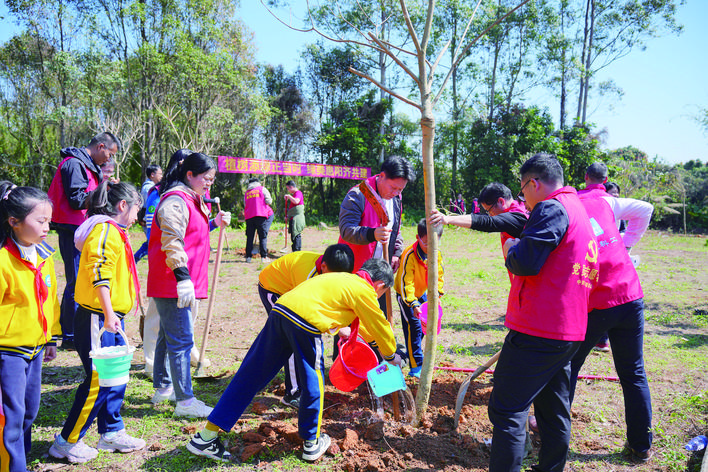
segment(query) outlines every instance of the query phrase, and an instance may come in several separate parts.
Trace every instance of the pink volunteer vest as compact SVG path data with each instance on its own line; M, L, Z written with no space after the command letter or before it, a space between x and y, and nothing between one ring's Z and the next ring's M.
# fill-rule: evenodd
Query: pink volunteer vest
M373 255L376 247L376 241L363 245L349 243L340 236L338 242L342 244L347 244L352 250L354 254L354 272L358 271L366 261L370 259ZM372 206L365 200L365 204L360 223L361 226L377 228L383 224L380 220ZM376 189L376 175L366 179L372 189ZM391 246L391 241L389 241L389 253L394 250ZM358 188L358 185L351 189Z
M507 209L502 213L511 212L520 213L525 214L528 218L528 212L524 205L518 201L514 200L510 205L508 209ZM507 240L512 238L512 236L505 232L500 232L501 241L501 245L503 249L504 244Z
M583 189L577 190L577 194L579 197L586 194L591 193L600 193L604 196L607 196L606 189L604 184L589 184Z
M638 276L625 247L621 236L616 226L615 216L609 204L602 197L607 195L604 190L591 190L578 195L587 212L599 246L600 279L593 289L590 295L590 309L606 309L643 298L643 293Z
M76 157L68 156L60 162L54 177L50 185L48 192L49 197L53 204L52 222L62 224L80 225L85 221L86 217L87 209L75 210L69 205L69 201L64 191L61 170L62 166L68 160ZM96 189L99 183L97 175L89 169L84 166L88 179L88 184L86 193Z
M262 185L246 191L244 197L245 205L244 216L246 220L254 217L269 217L273 212L270 206L265 203L265 200Z
M188 258L187 265L191 279L194 284L196 298L203 299L208 298L208 267L210 246L209 241L209 218L202 210L201 198L190 195L180 190L172 190L161 197L161 202L169 196L176 195L183 199L187 206L189 214L189 220L184 239L184 248ZM162 231L156 216L152 222L148 253L149 266L147 282L147 296L162 298L177 298L176 285L176 279L172 270L167 266L165 253L162 249L161 242Z
M509 328L529 335L564 341L584 341L587 326L588 302L591 289L597 282L599 276L597 260L598 254L597 244L583 206L572 187L563 187L550 195L547 199L555 199L563 205L569 217L569 226L559 245L553 250L538 274L534 276L514 276L509 295L505 325Z

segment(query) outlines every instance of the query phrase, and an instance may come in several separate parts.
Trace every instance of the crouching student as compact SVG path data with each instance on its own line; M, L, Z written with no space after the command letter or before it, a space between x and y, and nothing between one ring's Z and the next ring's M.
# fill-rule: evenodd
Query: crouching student
M328 247L323 254L307 251L297 251L276 259L262 270L259 275L258 292L268 315L279 297L288 292L306 280L320 274L331 272L352 272L354 265L354 257L352 249L345 244L335 244ZM287 363L284 367L285 375L286 395L281 399L281 403L295 408L299 408L300 390L294 356L290 356Z
M396 292L401 314L402 325L410 366L409 376L420 378L423 359L422 343L423 333L420 319L421 313L421 304L427 301L428 280L427 259L428 238L426 220L422 219L418 222L416 242L404 250L400 259L400 264L395 279L394 288ZM441 297L444 291L444 274L441 251L438 251L438 292ZM438 226L436 232L439 238L442 234L442 226Z
M42 361L52 361L56 356L56 342L60 333L60 307L57 296L57 286L52 255L55 251L45 242L52 213L52 204L47 194L33 187L17 187L6 181L0 184L0 471L27 472L26 456L31 449L31 427L40 407Z
M378 304L378 299L393 282L393 273L389 264L381 259L369 259L356 274L330 273L320 275L304 282L281 297L270 312L268 320L246 355L240 367L210 415L205 428L194 436L186 447L191 453L223 461L229 461L231 456L217 437L219 429L229 431L252 401L255 395L271 381L290 356L294 354L301 382L301 394L298 415L299 433L304 441L303 460L314 461L321 457L331 445L330 437L321 431L324 396L324 345L321 337L323 333L336 333L340 328L348 326L357 316L378 344L380 351L391 364L401 365L401 357L395 353L396 345L392 330Z
M75 244L81 255L76 286L76 300L79 305L75 319L75 346L84 368L86 377L76 390L73 404L62 429L49 450L51 457L64 458L73 463L83 463L98 456L97 449L86 445L82 439L96 418L99 434L98 449L125 453L143 449L146 444L144 440L130 436L126 433L120 411L125 395L126 385L106 387L99 385L98 374L89 355L90 351L100 347L126 345L118 330L124 328L123 318L133 307L140 290L133 253L125 230L134 223L141 205L140 195L132 185L125 183L114 184L104 180L89 199L88 219L79 226L75 234ZM100 328L106 329L99 339Z

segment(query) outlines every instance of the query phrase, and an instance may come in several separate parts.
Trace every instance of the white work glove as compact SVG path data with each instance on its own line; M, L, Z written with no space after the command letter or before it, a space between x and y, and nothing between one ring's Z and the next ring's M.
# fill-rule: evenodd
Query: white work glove
M231 221L231 212L220 211L216 216L214 220L215 224L219 227L224 226L229 226Z
M188 279L177 282L177 298L178 296L177 305L178 308L185 308L189 306L193 308L196 300L195 294L194 283L189 279Z
M395 353L394 358L391 360L386 362L396 366L402 367L403 363L403 360L401 356L397 353Z

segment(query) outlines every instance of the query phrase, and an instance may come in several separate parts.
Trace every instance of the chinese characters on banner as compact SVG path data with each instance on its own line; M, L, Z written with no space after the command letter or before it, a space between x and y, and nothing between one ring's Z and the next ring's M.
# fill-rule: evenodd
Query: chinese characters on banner
M285 161L275 161L258 159L227 156L218 156L218 172L256 174L302 176L307 177L323 177L349 179L360 180L367 178L371 175L370 168L320 164L314 163L300 163Z

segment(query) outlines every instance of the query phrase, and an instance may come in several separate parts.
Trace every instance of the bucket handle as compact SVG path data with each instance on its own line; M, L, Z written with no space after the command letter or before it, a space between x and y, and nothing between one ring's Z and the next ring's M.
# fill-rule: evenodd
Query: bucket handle
M342 365L345 370L350 374L360 379L367 379L366 375L362 376L351 370L346 364L342 355L342 349L345 344L350 343L356 343L358 338L359 324L359 319L357 316L351 325L351 332L349 337L345 342L340 338L338 343L339 349L339 358Z
M119 327L118 326L117 333L121 335L125 343L126 348L130 348L131 346L128 338L125 332ZM101 328L98 333L98 335L99 347L100 347L102 335L106 331L105 327L101 327Z
M355 372L348 367L344 360L344 358L341 354L341 348L340 351L340 361L344 369L351 375L360 379L365 379L368 377L365 375L361 375Z

